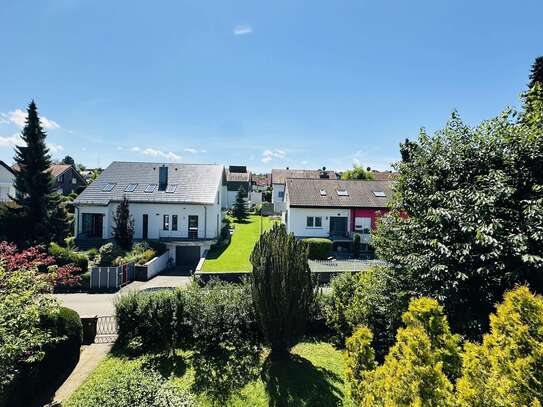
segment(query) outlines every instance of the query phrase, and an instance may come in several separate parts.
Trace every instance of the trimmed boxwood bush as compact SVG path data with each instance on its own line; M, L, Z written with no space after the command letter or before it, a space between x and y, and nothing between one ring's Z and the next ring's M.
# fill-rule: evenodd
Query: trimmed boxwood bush
M329 254L332 250L332 240L325 238L309 238L304 240L308 247L308 258L314 260L323 260L327 258Z
M74 264L82 269L82 273L86 272L88 268L88 259L85 255L61 246L56 243L52 242L49 247L48 252L54 257L56 261L59 266L70 264Z

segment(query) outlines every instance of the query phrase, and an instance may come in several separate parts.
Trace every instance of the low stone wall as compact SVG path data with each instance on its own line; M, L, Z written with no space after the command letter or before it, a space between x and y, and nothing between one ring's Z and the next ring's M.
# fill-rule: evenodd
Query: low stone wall
M167 251L160 256L154 258L148 262L144 265L147 269L147 273L146 278L148 280L154 277L159 273L166 269L170 258L170 253L168 249Z

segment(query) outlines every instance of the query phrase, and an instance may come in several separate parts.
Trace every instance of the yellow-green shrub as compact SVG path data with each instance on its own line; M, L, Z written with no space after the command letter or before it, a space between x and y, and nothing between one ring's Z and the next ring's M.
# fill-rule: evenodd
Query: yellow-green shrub
M472 407L515 406L540 406L543 399L543 297L531 293L527 287L521 287L505 294L504 302L497 307L496 313L490 316L490 333L485 335L481 344L468 343L465 347L462 375L457 384L457 388L460 405Z

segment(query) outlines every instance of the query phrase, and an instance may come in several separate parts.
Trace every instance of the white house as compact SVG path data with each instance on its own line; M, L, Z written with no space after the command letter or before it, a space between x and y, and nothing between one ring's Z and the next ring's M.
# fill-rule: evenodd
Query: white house
M287 179L337 179L337 174L333 171L328 171L323 168L322 170L294 170L288 168L284 169L272 169L271 177L272 193L272 202L274 206L274 212L279 213L283 213L286 209L285 198L284 200L285 192L285 183Z
M136 162L113 162L99 177L82 192L74 202L76 215L75 234L78 244L83 245L87 242L100 243L104 240L112 238L114 222L113 218L118 204L126 196L129 202L129 212L134 221L135 239L145 240L150 239L163 241L170 249L171 256L178 265L193 265L200 257L219 237L222 220L224 167L220 165L148 163Z
M370 239L371 231L375 228L377 219L388 211L387 207L392 191L392 181L337 180L331 179L287 179L286 183L285 198L286 209L284 213L284 219L288 232L300 238L315 237L325 237L337 242L351 242L354 233L360 234L362 243L367 244L371 243Z
M7 164L0 160L0 203L6 203L12 201L9 197L15 195L14 180L15 176L13 171Z

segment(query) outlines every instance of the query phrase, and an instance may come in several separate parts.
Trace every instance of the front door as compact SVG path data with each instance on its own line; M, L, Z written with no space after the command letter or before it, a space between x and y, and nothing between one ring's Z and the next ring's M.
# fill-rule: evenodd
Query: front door
M197 239L198 237L198 216L196 215L189 215L188 220L188 235L189 239Z
M84 213L82 216L82 233L85 237L90 238L102 238L103 226L103 214L94 214Z
M347 217L330 217L330 235L333 236L343 237L347 236Z
M143 240L147 240L148 238L148 214L143 214L143 219L142 226L143 224L142 234L142 238Z

